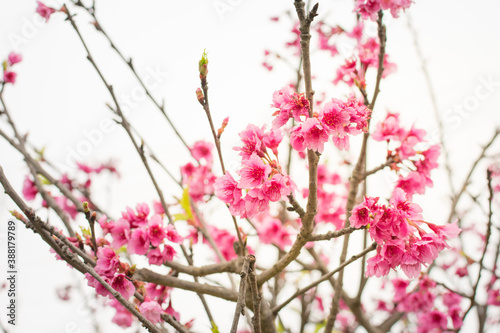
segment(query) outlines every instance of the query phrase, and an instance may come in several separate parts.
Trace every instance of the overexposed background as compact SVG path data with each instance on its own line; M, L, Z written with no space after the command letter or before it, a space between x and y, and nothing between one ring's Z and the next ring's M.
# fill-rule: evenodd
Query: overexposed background
M104 28L125 55L133 58L136 70L141 77L155 77L149 89L156 98L165 101L166 111L190 144L201 139L212 140L205 114L194 95L199 83L197 63L204 49L208 50L210 102L216 128L227 115L231 120L223 136L223 145L226 162L233 165L239 160L230 148L238 144L238 133L249 123L270 124L272 93L294 80L294 73L285 65L276 63L275 69L270 73L261 66L265 49L282 52L284 43L292 39L291 24L282 13L289 11L295 16L293 1L233 0L201 1L109 0L97 2L97 14ZM36 1L0 1L0 60L13 50L20 52L25 59L13 69L18 73L16 85L7 87L4 96L9 108L21 131L40 147L45 146L47 156L63 170L72 170L76 153L90 165L111 159L117 161L122 178L97 178L99 192L95 194L96 200L116 217L125 207L156 200L156 194L125 132L118 126L100 136L95 134L102 120L112 116L104 104L112 100L89 62L80 41L62 14L54 14L46 25L35 15ZM455 188L462 182L480 148L491 136L500 122L500 79L499 2L494 0L465 1L417 0L409 11L431 74L455 173ZM72 282L79 274L69 272L64 263L55 261L47 246L35 234L20 227L18 231L18 257L20 264L18 287L18 325L15 332L93 332L90 317L82 305L81 296L76 291L70 303L59 302L54 289ZM188 161L188 155L161 115L144 95L128 69L89 22L90 17L80 11L76 19L96 61L115 90L119 99L129 110L129 120L135 125L174 174L178 175L178 166ZM396 20L386 13L387 35L387 52L399 70L383 82L375 112L381 118L387 110L402 112L403 123L426 129L434 142L440 141L435 134L437 128L427 88L415 50L406 15ZM415 199L424 209L426 219L443 224L447 217L449 188L444 173L441 169L433 172L435 187ZM318 80L314 89L327 92L328 98L344 96L348 90L340 84L337 88L330 83L338 63L319 55L311 67ZM320 1L320 17L349 29L354 25L353 0ZM0 163L14 186L20 190L27 170L20 155L0 139ZM192 303L174 294L174 305L183 316L183 321L196 317L199 332L209 331L202 308L197 299ZM215 318L222 332L227 330L234 305L209 299L215 309ZM382 195L390 190L391 173L380 174L371 188L373 195ZM14 204L2 193L0 197L0 229L2 233ZM119 328L109 322L114 310L108 309L98 314L103 332L120 332ZM372 167L384 162L384 146L374 144L369 162ZM169 199L180 192L168 178L159 173L161 184ZM484 185L484 171L479 171L477 181ZM478 89L489 92L484 97L476 98ZM296 176L301 183L300 167L295 167ZM281 16L277 24L268 19L273 16ZM5 298L4 291L0 296L2 310ZM0 320L4 325L6 321L3 309ZM227 11L216 10L222 3ZM2 256L6 245L1 238ZM1 268L7 262L1 257Z

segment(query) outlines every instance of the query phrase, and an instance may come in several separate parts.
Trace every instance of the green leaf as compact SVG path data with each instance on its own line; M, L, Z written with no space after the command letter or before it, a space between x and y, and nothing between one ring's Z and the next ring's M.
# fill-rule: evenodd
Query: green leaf
M278 321L278 325L277 329L278 333L284 333L285 331L285 329L282 324L281 321Z
M320 330L326 326L326 320L322 322L317 324L316 325L314 333L320 332L318 331Z
M42 175L40 174L37 175L39 179L43 185L51 185L50 181Z
M183 192L183 195L180 201L180 203L181 207L185 210L187 217L187 219L193 219L193 215L190 203L189 194L189 189L190 188L186 187Z
M211 328L212 333L220 333L217 326L214 321L211 321L212 330Z
M121 247L115 251L118 254L127 252L127 246L125 245Z
M174 222L181 220L182 221L189 219L187 218L189 217L185 214L175 214L174 216L173 214Z
M91 234L90 229L85 228L81 226L80 225L80 229L83 235L86 236L91 236Z

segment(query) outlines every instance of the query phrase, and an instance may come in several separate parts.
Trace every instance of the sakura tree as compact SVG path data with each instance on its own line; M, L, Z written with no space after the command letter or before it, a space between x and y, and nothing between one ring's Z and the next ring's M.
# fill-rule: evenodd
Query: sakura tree
M57 260L64 261L86 287L79 292L96 300L92 313L113 308L112 322L116 331L181 332L392 332L457 332L473 326L480 332L499 329L500 284L499 278L500 226L496 217L500 179L497 154L492 153L500 130L496 130L477 156L469 157L465 180L455 176L457 166L450 162L450 148L425 59L421 54L416 31L410 24L419 61L439 127L437 138L407 118L404 111L385 110L377 103L383 94L389 102L393 95L383 85L398 70L388 51L391 32L385 21L399 19L415 3L410 0L355 0L350 6L353 26L342 26L323 13L319 4L289 1L290 12L269 19L290 29L292 38L263 51L262 67L273 74L279 66L288 66L293 78L267 93L267 121L249 124L235 130L238 136L230 139L232 119L239 117L235 110L216 110L209 102L209 79L218 74L212 67L211 50L201 50L197 68L198 87L191 96L198 104L196 122L205 121L210 141L182 130L176 120L176 113L156 97L130 57L118 46L99 18L99 2L74 0L55 5L36 1L36 13L49 25L58 20L71 30L95 77L107 94L103 109L122 130L153 191L154 199L137 202L133 208L122 202L117 212L106 205L100 184L106 176L127 184L128 177L120 177L120 165L111 159L96 164L89 158L77 159L69 170L62 170L39 143L30 139L29 130L16 122L16 110L10 107L9 92L16 89L17 69L26 62L18 51L6 52L0 89L0 136L23 160L24 183L13 183L0 165L0 184L17 208L8 211L19 224L33 231ZM137 127L98 55L102 50L91 45L82 25L90 21L99 38L111 46L109 50L125 66L166 125L169 139L184 150L187 159L181 161L171 151L159 151ZM438 219L421 204L439 177L448 181L449 199L436 198L447 218ZM204 313L179 307L178 303L201 304ZM67 302L72 286L61 286L57 294ZM219 14L231 9L232 5L216 1L215 7ZM252 92L242 92L240 100L251 99ZM317 63L328 70L314 71ZM99 331L99 320L95 319L95 332ZM11 329L0 320L4 332Z

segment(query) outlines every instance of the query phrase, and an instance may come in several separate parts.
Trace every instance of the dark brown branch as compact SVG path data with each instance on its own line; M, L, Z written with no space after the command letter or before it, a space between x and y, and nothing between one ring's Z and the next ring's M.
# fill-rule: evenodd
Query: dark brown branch
M236 302L238 297L237 293L229 289L215 286L187 281L176 278L172 276L160 274L147 269L138 269L133 275L133 279L141 281L154 283L160 285L172 287L209 295L231 301Z
M261 328L261 308L262 296L260 291L260 287L258 286L257 281L255 270L255 264L256 260L254 255L248 255L247 259L249 262L249 274L248 279L249 279L253 302L253 308L254 316L252 317L253 329L254 327L253 333L262 333Z
M233 319L233 322L231 328L231 333L236 333L237 331L240 314L243 315L245 314L244 309L245 311L245 303L246 283L248 275L249 269L249 262L248 257L244 257L243 266L240 275L241 278L237 302Z
M168 261L164 263L164 265L173 269L177 272L200 277L208 275L221 273L225 272L232 273L238 273L241 269L242 261L241 257L227 262L223 262L215 264L198 267L192 266L188 266L177 263L173 261Z

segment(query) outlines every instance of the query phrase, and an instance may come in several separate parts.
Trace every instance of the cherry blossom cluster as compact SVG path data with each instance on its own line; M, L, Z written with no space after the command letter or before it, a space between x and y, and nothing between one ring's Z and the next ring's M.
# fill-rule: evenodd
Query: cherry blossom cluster
M345 63L338 68L336 73L336 77L333 82L336 86L341 81L350 86L354 85L362 89L366 89L366 73L369 68L378 68L380 47L378 38L370 37L365 39L363 33L365 26L363 21L360 21L357 26L354 27L352 31L346 33L346 36L350 38L356 45L353 55L345 60ZM384 70L381 77L385 78L396 70L396 65L389 61L389 56L385 53L383 66Z
M16 81L17 73L16 73L12 71L12 67L16 64L22 61L22 57L19 53L11 52L3 63L2 65L3 69L3 84L9 83L13 85Z
M96 167L91 167L85 164L77 162L76 164L78 169L88 176L85 182L80 182L75 179L70 178L67 174L63 174L59 180L59 182L69 190L72 191L76 189L80 190L79 192L75 192L75 196L82 203L90 200L80 193L90 193L91 183L91 175L100 173L105 170L109 171L111 174L120 175L112 163L101 164ZM51 195L59 207L65 212L74 220L78 213L76 206L64 195L56 195L49 191L48 194ZM24 198L29 201L33 201L39 192L34 181L28 176L26 176L23 183L22 193ZM51 185L43 177L39 177L43 185ZM48 204L43 199L42 203L42 207L48 208ZM90 202L90 206L92 209L92 205Z
M431 279L428 275L423 275L419 278L417 286L410 291L407 291L410 281L398 278L394 278L392 282L395 292L394 301L397 305L397 311L403 312L407 315L411 313L416 314L418 319L418 323L417 332L421 333L428 332L442 332L450 330L450 326L455 330L459 329L462 325L462 310L461 305L462 297L454 293L447 290L443 292L436 287L436 282ZM436 300L438 296L441 298L443 307L439 310Z
M394 18L398 18L401 11L404 11L410 7L414 0L357 0L355 10L365 19L376 20L378 11L383 10L389 10Z
M265 130L265 127L260 128L250 123L243 132L239 133L243 146L233 148L240 154L242 161L242 168L236 172L241 176L237 182L229 172L215 180L215 195L228 205L231 213L242 218L251 218L259 213L267 211L270 202L276 202L287 197L295 186L292 180L282 172L278 159L278 146L283 138L280 129Z
M386 117L382 122L378 123L372 137L375 141L386 141L389 147L395 147L388 150L388 159L392 160L391 168L399 173L399 179L395 187L402 188L411 198L415 193L424 194L426 187L432 187L433 183L430 176L431 171L438 166L437 160L440 154L440 147L437 143L424 150L418 149L419 144L424 143L424 138L426 134L426 130L418 129L413 126L409 129L405 129L399 124L399 113L388 113ZM399 170L409 170L404 177Z
M182 180L182 184L188 187L191 198L196 202L200 202L207 196L213 195L214 191L215 176L212 172L213 155L212 157L213 144L203 141L198 141L190 148L193 158L197 161L196 165L190 162L181 167Z
M259 236L259 241L264 244L272 244L277 246L283 250L287 246L292 245L291 233L285 226L280 219L271 216L267 214L260 214L256 216L257 225L257 229Z
M377 254L367 260L367 268L366 275L379 277L387 275L393 269L400 267L409 279L417 278L421 271L421 266L431 264L438 255L441 250L448 247L446 241L456 237L461 231L455 223L439 226L422 220L421 207L407 199L406 193L401 188L396 188L387 206L378 203L379 197L365 197L364 201L353 209L349 220L352 226L357 228L368 225L371 238L378 243ZM424 224L429 228L430 232L424 230Z
M122 217L116 221L108 221L104 215L99 221L105 236L109 234L112 238L111 247L117 250L126 244L128 253L133 254L146 255L150 265L161 265L166 261L171 261L176 253L173 247L165 241L180 244L183 240L172 225L163 226L163 217L157 212L149 218L150 210L148 204L142 203L136 206L136 211L128 207L125 212L122 212Z
M290 87L285 87L273 94L273 106L279 110L274 113L276 117L273 121L273 128L279 128L286 124L290 118L293 118L298 124L290 130L290 142L293 148L299 152L309 149L317 151L321 153L324 149L324 144L331 138L334 144L341 150L348 150L350 146L349 141L349 136L359 134L368 130L368 122L371 112L363 103L353 96L351 96L346 103L337 99L333 99L325 104L319 114L315 114L309 118L309 103L303 94L298 94L292 91Z

